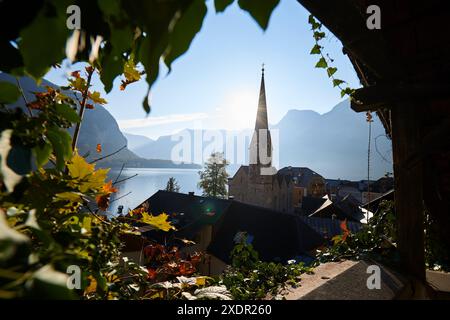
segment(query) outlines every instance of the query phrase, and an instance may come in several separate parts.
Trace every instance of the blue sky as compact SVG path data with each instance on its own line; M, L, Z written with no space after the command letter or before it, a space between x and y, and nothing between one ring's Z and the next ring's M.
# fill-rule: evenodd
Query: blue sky
M147 86L144 80L131 85L124 91L119 91L120 79L116 79L113 91L105 97L109 103L106 107L119 123L123 131L147 136L154 138L188 128L222 129L237 130L253 127L256 114L262 63L266 65L265 79L269 118L269 122L273 124L277 122L291 109L310 109L324 114L342 100L338 89L333 87L324 70L313 68L318 58L309 54L314 42L310 28L307 21L309 13L294 0L282 0L279 6L273 12L268 29L264 33L252 18L238 7L236 3L220 14L216 14L213 7L213 0L208 0L208 12L201 31L195 38L188 52L179 58L173 65L172 72L167 75L167 69L163 68L160 77L152 89L151 96L152 113L147 117L141 106ZM347 57L342 54L342 44L329 32L323 42L326 51L334 60L334 66L338 68L337 77L347 81L353 87L359 87L359 82ZM46 78L54 83L65 84L65 74L71 70L81 69L79 65L70 66L64 65L62 69L51 71ZM95 78L94 89L103 92L101 83Z

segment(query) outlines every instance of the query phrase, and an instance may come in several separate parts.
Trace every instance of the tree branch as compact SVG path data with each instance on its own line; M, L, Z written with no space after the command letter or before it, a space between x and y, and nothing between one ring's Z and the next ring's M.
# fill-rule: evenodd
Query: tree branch
M126 194L122 196L110 201L110 203L117 201L127 196L133 192L131 191Z
M113 183L113 184L117 182L121 175L125 165L125 163L123 163L118 175L117 176Z
M124 146L117 150L112 153L102 157L95 159L94 160L90 162L90 164L94 163L109 157L118 153L127 147L127 145L124 145Z
M133 178L139 175L137 174L135 174L131 176L115 182L114 181L113 185L120 183Z
M80 122L78 122L75 128L75 129L72 142L72 150L75 150L76 148L77 143L79 135L81 125L83 118L84 113L89 91L90 84L91 82L92 76L95 70L95 67L92 67L91 72L88 72L88 75L86 87L85 91L83 93L83 97L82 102L80 106L80 110L79 114Z
M18 78L16 78L16 81L20 92L25 103L25 105L29 113L30 117L34 116L33 115L31 110L29 106L28 107L28 102L24 94L24 92L21 86L20 82Z

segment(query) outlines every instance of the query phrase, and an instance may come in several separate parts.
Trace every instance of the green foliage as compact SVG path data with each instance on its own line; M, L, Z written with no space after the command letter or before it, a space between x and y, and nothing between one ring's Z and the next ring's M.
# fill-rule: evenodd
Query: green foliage
M18 88L14 85L8 82L1 81L0 84L0 103L4 104L8 104L13 103L17 101L20 95L20 92Z
M234 2L234 0L214 0L214 2L216 13L222 12L225 11L226 8Z
M169 1L151 0L113 1L103 0L74 2L80 7L82 14L82 30L72 31L66 27L67 7L75 3L65 0L44 0L35 3L28 9L34 14L28 14L19 22L8 26L8 31L0 40L0 47L5 56L0 65L1 71L12 72L16 75L30 75L39 81L46 73L50 67L60 63L65 57L65 52L76 61L87 61L101 71L101 78L106 92L111 92L114 79L124 73L125 65L133 56L135 66L142 66L145 71L149 90L159 76L159 64L162 59L170 71L173 62L188 50L192 41L201 28L207 11L205 0L177 0ZM239 6L250 14L263 29L267 28L271 13L278 4L280 0L238 0ZM215 12L223 12L234 0L215 0ZM10 0L7 7L15 12L21 12L23 3ZM143 101L143 108L148 113L151 109L147 94ZM101 36L102 46L96 47L91 40ZM10 14L9 12L1 12L0 18Z
M167 191L174 192L178 192L180 191L180 187L178 183L174 177L170 177L167 183L165 190Z
M344 259L362 259L366 258L373 259L394 267L398 267L399 263L399 257L397 249L397 233L396 218L393 201L383 201L380 205L379 209L369 221L360 231L354 234L349 234L343 242L341 236L337 236L334 240L334 244L319 252L318 259L320 262L337 261ZM444 244L439 241L436 235L435 225L431 216L425 211L425 261L427 268L437 270L450 270L450 265L448 255L448 251Z
M443 243L443 241L439 239L438 234L437 225L433 218L426 209L425 214L425 260L427 268L434 270L440 270L450 272L450 249L449 251L450 243Z
M320 57L319 61L316 63L315 67L318 68L326 69L328 77L332 80L333 87L338 87L341 91L341 98L346 95L351 96L355 90L347 86L345 88L346 81L339 79L335 78L334 75L337 71L337 68L331 66L333 59L330 58L328 54L326 55L322 52L323 46L319 44L321 40L325 38L326 34L322 31L322 24L315 19L313 15L310 15L308 21L311 26L313 32L313 36L315 43L313 47L310 52L311 55L319 55Z
M227 191L228 173L226 172L226 168L228 164L222 153L217 152L212 154L206 163L203 171L199 171L200 181L198 184L199 188L203 188L203 196L220 197L224 197L227 195Z
M72 138L66 129L82 122L76 111L76 103L59 90L48 87L45 92L35 92L35 100L27 103L25 107L29 113L25 113L19 108L14 109L0 104L0 170L0 298L95 299L136 299L141 297L149 285L147 270L127 260L121 259L123 244L122 236L139 234L134 226L115 219L108 219L98 214L108 209L110 195L117 191L111 181L105 182L108 169L96 169L94 164L89 163L71 147ZM83 100L102 104L107 102L97 93L89 91L89 83L75 71L67 89L73 97L75 92L81 92ZM173 228L165 215L153 216L142 216L142 222L165 232ZM81 269L81 288L71 289L67 286L68 280L67 268L74 265ZM3 85L2 101L11 101L17 97L17 87L14 97L10 85ZM131 218L130 223L137 223L139 219ZM93 72L93 68L87 67L86 71ZM32 171L32 161L35 167Z
M398 264L398 254L396 242L396 233L394 205L393 201L383 201L380 205L379 209L370 220L368 224L362 226L361 230L354 234L349 233L344 241L340 241L339 236L334 239L334 244L319 252L318 258L320 262L334 261L338 261L342 259L358 259L370 258L392 265Z
M37 80L44 76L49 70L51 65L61 62L65 56L64 50L69 32L66 26L66 8L70 5L70 1L60 1L51 3L46 2L41 9L30 25L20 31L19 49L23 59L25 71Z
M286 265L279 263L259 261L258 254L254 249L250 243L249 245L244 237L241 242L236 244L231 254L232 261L232 265L220 278L219 283L225 285L231 293L234 299L243 300L265 299L266 298L278 299L277 295L288 285L295 286L299 283L301 274L306 273L311 273L312 269L303 265L303 263L295 263L295 261L291 261Z
M257 0L238 0L238 5L239 3L240 8L248 12L252 16L262 29L267 29L269 22L270 17L275 7L279 4L279 0L263 0L265 1Z

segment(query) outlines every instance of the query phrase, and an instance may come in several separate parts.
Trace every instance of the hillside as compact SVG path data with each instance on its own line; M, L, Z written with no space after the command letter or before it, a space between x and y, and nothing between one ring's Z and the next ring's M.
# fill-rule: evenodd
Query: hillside
M126 137L122 134L116 121L108 111L102 105L95 105L94 110L86 110L82 124L78 144L78 149L80 154L85 155L88 160L93 160L111 154L122 148L128 144ZM174 164L171 160L151 159L138 156L127 147L116 154L98 162L98 166L118 167L125 163L126 167L170 168L198 168L198 165L188 164ZM52 83L45 80L44 79L39 87L31 78L24 77L19 80L22 87L27 101L34 101L34 92L45 90L45 86L58 87ZM16 79L8 74L0 73L0 81L7 81L15 83ZM23 99L20 99L18 104L9 106L13 108L17 107L24 108ZM101 153L96 153L96 148L97 144L101 144L102 149ZM72 134L73 128L68 130Z

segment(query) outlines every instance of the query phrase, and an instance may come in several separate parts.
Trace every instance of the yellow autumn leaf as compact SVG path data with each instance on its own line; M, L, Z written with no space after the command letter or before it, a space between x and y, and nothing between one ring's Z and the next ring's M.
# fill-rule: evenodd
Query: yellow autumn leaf
M95 91L91 93L89 93L89 98L95 103L101 104L105 104L108 102L105 99L100 96L100 92Z
M73 89L78 91L83 92L86 90L87 84L86 80L80 77L77 78L69 80L70 85Z
M97 289L97 282L95 278L91 276L90 276L87 278L91 281L90 282L89 286L85 288L84 294L86 294L95 293Z
M87 163L85 159L82 157L76 152L67 166L71 177L77 179L83 179L87 176L93 173L95 169L95 165Z
M132 80L132 82L140 80L141 76L140 72L137 70L134 62L133 59L129 59L124 65L124 72L123 72L126 79L131 82Z
M336 235L330 240L332 240L334 244L338 244L338 243L342 242L342 236L340 235Z
M61 193L55 194L56 201L60 200L64 200L72 202L81 202L83 201L82 196L82 194L75 192L63 192Z
M205 286L206 284L206 277L197 277L196 280L196 285L201 286Z
M97 190L101 190L105 183L109 169L101 169L95 170L95 164L90 164L82 157L76 152L67 166L68 168L69 174L72 178L76 179L79 183L78 185L81 192L85 192L91 189Z
M154 227L163 231L168 231L172 229L176 231L175 227L170 224L171 223L167 221L168 216L166 213L162 213L157 216L154 216L149 214L145 212L143 212L141 222L148 224Z

